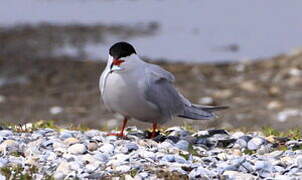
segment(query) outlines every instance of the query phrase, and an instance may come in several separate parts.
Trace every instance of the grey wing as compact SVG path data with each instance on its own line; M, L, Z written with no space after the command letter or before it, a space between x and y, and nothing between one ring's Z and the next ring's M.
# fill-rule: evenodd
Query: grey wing
M161 114L169 118L170 118L175 115L178 115L183 113L185 104L184 103L182 98L174 87L172 83L174 81L174 77L170 72L166 71L158 66L154 65L150 65L150 67L146 68L146 77L144 89L144 94L147 101L153 104L159 109Z

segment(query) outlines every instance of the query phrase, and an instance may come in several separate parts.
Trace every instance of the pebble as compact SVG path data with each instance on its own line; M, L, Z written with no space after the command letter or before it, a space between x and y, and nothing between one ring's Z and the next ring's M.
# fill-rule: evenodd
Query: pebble
M257 179L257 177L250 174L240 172L236 171L225 171L223 174L224 177L225 175L226 179L237 180L253 180Z
M54 174L54 178L57 179L64 179L71 171L70 164L66 161L62 161L58 166Z
M217 155L217 158L220 160L224 161L228 159L228 157L227 153L221 153Z
M100 161L101 162L105 162L106 163L108 161L109 157L109 155L101 153L98 153L94 155L94 157L95 159Z
M211 97L203 97L199 99L198 102L200 104L209 105L213 105L214 101L215 100Z
M128 152L131 152L137 150L139 148L138 145L137 145L134 143L127 143L126 146Z
M96 130L89 130L84 133L84 134L90 138L92 138L96 136L100 136L100 131Z
M88 144L87 147L89 151L94 151L98 149L98 144L93 142L92 142Z
M242 82L239 86L240 88L249 92L255 92L259 89L254 81L244 81L246 82Z
M179 149L187 151L189 146L189 142L185 140L182 140L178 141L175 145L175 147L179 148Z
M58 106L54 106L50 108L49 111L51 114L56 115L62 113L64 109L62 107Z
M167 172L174 173L179 173L179 178L183 176L192 179L213 179L217 178L234 179L255 179L259 178L276 179L292 179L302 175L302 150L293 151L294 147L298 147L302 144L302 140L293 140L285 139L282 141L289 150L283 151L279 151L274 147L274 143L278 143L275 136L265 137L258 133L249 134L241 132L235 132L231 134L224 130L220 129L201 130L193 134L180 127L173 127L166 130L161 136L161 141L156 141L149 139L144 139L141 135L143 132L134 127L129 127L131 134L128 139L123 139L112 136L105 136L106 133L96 130L90 130L85 132L64 130L60 133L51 129L40 129L31 133L19 133L8 130L1 130L0 134L2 138L0 142L0 168L4 167L10 164L20 165L24 167L30 165L36 166L39 170L36 177L42 179L43 175L50 174L56 179L101 179L105 177L113 178L112 175L120 173L124 178L131 179L158 179L158 174Z
M296 163L300 169L301 167L302 169L302 157L300 154L296 159Z
M114 150L114 146L111 144L104 144L100 149L100 151L105 153L112 154Z
M1 157L0 158L0 168L1 168L8 164L8 160Z
M194 169L189 173L189 177L192 179L200 178L201 179L208 179L215 176L215 173L209 170L202 167L197 167L199 168Z
M7 102L6 101L6 97L2 95L0 95L0 104L3 103Z
M13 132L9 130L1 130L0 133L0 137L8 137L13 135Z
M64 140L68 138L71 138L72 137L72 133L71 133L67 131L64 131L60 133L59 138Z
M246 143L248 142L243 139L237 139L235 143L234 148L240 148L238 149L245 148L246 148L248 143Z
M273 110L279 109L282 108L283 104L279 101L272 101L268 103L267 108Z
M214 92L213 95L216 99L217 98L224 99L229 98L233 95L233 91L229 89L225 89L223 90L219 90Z
M271 163L268 161L256 161L255 165L255 169L258 170L266 171L271 172L273 167Z
M19 145L16 141L12 140L7 140L3 141L0 145L0 153L1 151L4 155L5 154L9 152L14 152L18 151L19 147Z
M259 149L261 145L265 143L265 140L263 138L257 137L252 138L249 142L248 140L247 148L250 150L255 150Z
M65 138L64 143L67 144L68 146L79 143L79 140L75 138L71 137L66 139Z
M122 166L118 166L115 170L121 172L126 172L130 171L131 167L132 166L126 165L120 165Z
M67 151L72 154L82 154L86 152L87 150L86 146L82 144L75 144L71 146L70 146Z
M245 135L244 133L239 131L240 132L236 132L231 135L232 138L238 139Z

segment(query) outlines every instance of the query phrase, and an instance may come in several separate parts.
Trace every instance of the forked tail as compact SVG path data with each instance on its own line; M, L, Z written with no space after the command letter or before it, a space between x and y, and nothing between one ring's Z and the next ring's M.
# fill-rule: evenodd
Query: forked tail
M191 106L185 106L185 109L183 114L179 115L179 117L181 117L196 120L208 120L213 119L217 117L215 113L213 112L217 111L222 110L229 108L230 107L224 106L205 106L192 104Z

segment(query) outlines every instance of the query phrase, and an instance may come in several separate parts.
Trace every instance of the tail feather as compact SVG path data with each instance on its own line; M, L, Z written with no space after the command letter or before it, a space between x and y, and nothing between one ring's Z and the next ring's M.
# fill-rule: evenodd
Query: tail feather
M216 111L223 110L229 108L226 106L209 106L195 105L195 104L191 106L185 106L184 113L178 116L181 117L196 120L208 120L213 119L217 117L215 113L213 112Z
M193 106L202 110L211 112L223 110L230 108L227 106L207 106L195 104L193 104Z

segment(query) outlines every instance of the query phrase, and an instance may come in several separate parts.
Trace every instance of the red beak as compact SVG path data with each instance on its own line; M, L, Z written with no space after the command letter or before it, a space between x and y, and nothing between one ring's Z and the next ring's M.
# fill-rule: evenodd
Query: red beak
M116 59L114 59L112 63L114 65L119 66L124 62L126 62L124 60Z

